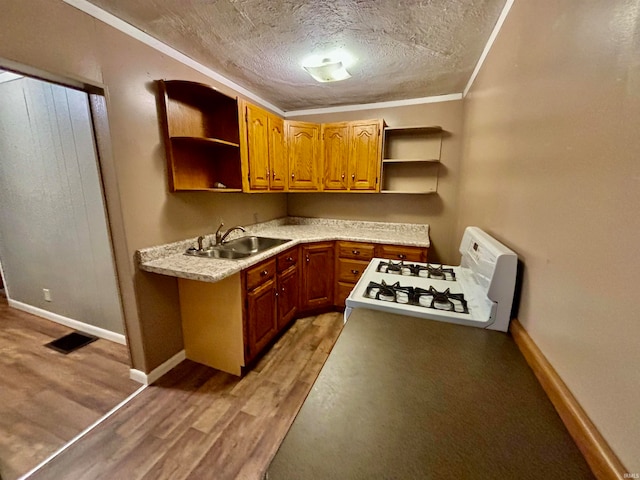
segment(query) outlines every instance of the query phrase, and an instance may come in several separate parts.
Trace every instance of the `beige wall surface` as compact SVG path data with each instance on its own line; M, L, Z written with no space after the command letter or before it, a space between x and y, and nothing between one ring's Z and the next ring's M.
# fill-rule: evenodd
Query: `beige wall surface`
M447 132L442 141L441 162L439 170L438 192L434 194L411 194L305 193L288 194L288 214L298 216L417 223L430 225L430 237L432 245L429 251L429 259L446 263L459 263L460 257L457 251L457 245L451 245L451 238L455 231L455 220L457 213L457 204L462 122L462 100L408 106L299 116L290 119L322 123L383 118L389 126L440 125Z
M514 249L524 263L523 293L518 317L630 472L640 472L640 347L640 319L638 297L640 199L640 2L620 0L546 0L537 2L516 1L464 104L464 140L458 224L454 243L460 240L465 225L479 225Z
M77 10L59 0L5 0L2 6L3 13L0 17L0 66L21 64L61 77L105 85L111 141L111 154L117 185L107 185L107 192L119 191L121 212L110 211L110 215L121 214L125 239L114 239L126 246L126 253L116 254L125 312L125 321L134 368L148 372L183 348L176 279L137 272L134 263L134 251L140 248L174 241L214 231L220 218L228 225L255 223L286 215L286 196L281 194L264 196L200 193L168 193L165 159L157 112L155 80L163 78L193 80L217 86L225 93L233 95L233 91ZM116 200L107 198L107 206L117 204ZM113 228L113 234L122 230Z

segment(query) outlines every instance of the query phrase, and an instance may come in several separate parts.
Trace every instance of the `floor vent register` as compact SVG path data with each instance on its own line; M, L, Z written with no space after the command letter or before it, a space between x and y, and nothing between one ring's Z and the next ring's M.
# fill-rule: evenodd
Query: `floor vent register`
M78 332L73 332L44 345L63 354L67 354L72 352L93 342L98 339L98 337Z

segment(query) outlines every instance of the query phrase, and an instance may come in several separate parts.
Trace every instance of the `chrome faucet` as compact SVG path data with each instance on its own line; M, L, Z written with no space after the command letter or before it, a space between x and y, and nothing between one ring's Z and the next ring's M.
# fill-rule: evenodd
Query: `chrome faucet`
M201 251L205 248L203 248L203 243L205 239L205 236L203 235L201 236L199 236L197 240L198 246L198 250Z
M225 223L221 223L217 230L215 234L215 245L220 245L224 243L227 237L232 231L237 230L244 232L246 231L243 227L239 226L235 226L229 229L225 232L221 234L221 230Z

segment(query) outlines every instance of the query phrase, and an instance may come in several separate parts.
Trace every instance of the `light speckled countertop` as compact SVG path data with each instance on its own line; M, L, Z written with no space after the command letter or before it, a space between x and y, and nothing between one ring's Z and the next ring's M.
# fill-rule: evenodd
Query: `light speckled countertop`
M189 247L196 247L197 239L193 238L169 244L138 250L135 254L140 270L171 276L207 282L216 282L298 244L339 240L426 247L430 247L429 226L424 224L407 224L293 217L288 217L246 227L246 233L234 232L229 236L229 240L246 235L254 235L286 239L291 241L248 258L234 260L205 258L183 255ZM205 244L209 244L214 235L207 234Z

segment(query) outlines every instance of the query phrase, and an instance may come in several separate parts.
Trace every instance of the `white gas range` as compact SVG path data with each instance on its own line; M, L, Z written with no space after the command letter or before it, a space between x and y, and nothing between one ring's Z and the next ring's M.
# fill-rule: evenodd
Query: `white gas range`
M517 254L477 227L466 227L460 247L461 261L459 266L438 265L422 263L395 262L380 258L372 259L362 276L346 300L345 323L354 308L367 308L446 322L504 331L508 331L516 281Z

